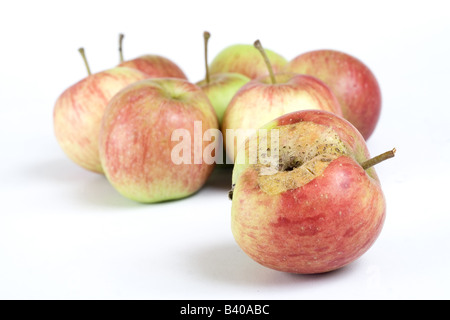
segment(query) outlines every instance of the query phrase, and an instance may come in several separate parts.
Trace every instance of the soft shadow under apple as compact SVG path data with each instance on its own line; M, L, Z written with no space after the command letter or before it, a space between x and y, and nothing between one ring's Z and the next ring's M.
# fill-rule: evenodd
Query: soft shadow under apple
M75 181L78 182L92 175L99 175L99 174L90 172L77 166L65 157L57 158L48 159L41 161L33 161L31 165L25 167L21 174L27 177L33 179L37 179L40 181L51 181L62 182L67 181L71 182Z
M234 243L222 244L199 248L194 252L192 252L187 256L188 262L191 266L190 271L197 272L200 277L208 278L208 280L226 284L237 285L247 287L263 288L299 285L300 289L319 282L326 281L341 277L348 273L354 266L348 266L338 270L321 274L308 275L292 274L281 272L267 268L257 263L250 258Z
M233 165L226 165L218 164L214 169L204 186L204 188L210 188L228 191L231 189L232 181L232 175Z
M138 204L121 196L110 184L104 175L92 172L78 167L66 159L62 158L56 158L34 163L26 168L22 174L31 182L41 184L57 184L60 191L59 197L64 197L66 196L85 204L106 207L136 207Z

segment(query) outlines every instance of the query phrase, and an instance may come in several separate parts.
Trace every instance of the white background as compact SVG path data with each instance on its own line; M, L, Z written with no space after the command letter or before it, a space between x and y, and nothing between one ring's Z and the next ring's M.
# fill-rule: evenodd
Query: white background
M0 299L446 299L450 298L450 212L449 208L450 148L450 13L444 1L165 1L3 1L0 5L0 165ZM113 67L118 61L117 41L119 32L125 33L124 52L126 60L147 53L161 54L175 61L194 83L204 76L202 31L210 30L210 59L228 45L260 39L263 45L290 59L309 50L327 48L345 51L363 60L378 78L383 93L383 107L379 125L367 144L373 155L397 147L397 157L377 166L387 201L387 219L382 233L373 247L361 258L347 267L332 273L310 276L286 274L263 267L249 259L235 243L230 228L230 202L227 198L231 172L217 170L200 192L184 200L152 205L137 204L119 195L102 176L83 170L66 158L53 136L52 112L55 100L62 91L85 76L86 71L77 49L84 45L93 72Z

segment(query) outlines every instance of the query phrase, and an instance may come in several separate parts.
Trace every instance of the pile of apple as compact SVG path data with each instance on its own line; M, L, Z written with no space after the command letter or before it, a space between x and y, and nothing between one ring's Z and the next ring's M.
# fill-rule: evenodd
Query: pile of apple
M371 159L366 143L376 127L381 110L381 93L376 78L366 65L348 54L332 50L320 50L304 53L289 61L273 51L263 48L258 40L252 45L232 45L221 52L208 64L207 46L210 33L204 32L206 78L193 84L175 63L162 56L148 54L125 62L122 52L123 34L119 39L120 64L110 69L92 75L83 49L79 49L88 71L88 76L63 92L57 101L54 110L54 129L57 140L68 157L83 168L103 174L119 193L138 202L151 203L184 198L197 192L206 182L216 163L202 160L202 155L208 154L217 160L222 150L234 163L230 195L232 202L232 232L238 244L252 259L269 268L292 273L321 273L341 268L358 258L372 246L382 229L386 206L379 180L373 166L395 154L394 149ZM277 144L260 130L239 145L235 135L227 140L226 131L243 129L277 129ZM190 149L179 149L179 139L174 139L174 132L188 133ZM264 145L255 163L249 160L251 141ZM184 162L173 162L174 150L183 155ZM223 132L223 146L220 136L211 137L211 130Z

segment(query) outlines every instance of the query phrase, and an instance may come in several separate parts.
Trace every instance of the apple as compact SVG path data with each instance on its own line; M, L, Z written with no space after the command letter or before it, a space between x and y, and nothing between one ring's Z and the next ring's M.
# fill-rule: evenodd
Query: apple
M128 85L140 80L147 78L147 75L135 69L123 67L117 67L93 74L91 72L85 54L84 49L80 48L79 50L84 60L88 73L87 77L66 89L58 98L55 104L53 113L54 131L57 141L67 156L80 166L91 171L102 173L103 171L100 162L98 151L98 139L103 112L111 98L120 90Z
M265 55L259 40L256 40L255 45L263 56L266 63L266 67L269 71L269 76L263 76L257 79L252 80L243 86L235 95L229 104L225 112L222 124L222 132L224 132L224 143L229 161L234 160L237 146L245 140L246 130L255 130L272 120L284 114L299 110L310 109L317 109L332 112L338 115L342 115L338 100L328 87L321 81L315 77L291 73L280 73L276 74L272 68L269 61ZM234 133L231 136L227 131Z
M298 55L285 66L285 72L293 72L315 76L327 84L336 96L340 102L344 118L351 122L361 133L366 140L371 136L375 129L378 122L381 110L381 91L378 82L371 70L360 60L346 53L333 50L317 50Z
M240 88L251 80L243 75L236 73L220 73L211 75L210 80L201 80L195 84L199 85L208 97L217 114L220 124L222 123L224 114L227 107L231 100Z
M155 78L172 77L176 78L187 79L187 77L180 67L176 63L169 59L165 57L159 55L153 54L149 54L140 56L134 59L124 61L122 47L122 42L125 35L121 34L119 40L120 63L119 66L133 68L143 72L147 74L149 78Z
M108 180L115 189L125 197L143 203L151 203L184 198L198 191L206 181L215 165L215 161L205 161L202 156L211 149L215 151L219 141L208 142L204 135L211 131L219 132L217 116L206 95L200 87L185 80L174 78L154 78L144 80L127 87L115 95L105 111L101 127L99 148L101 162ZM182 153L181 162L177 157ZM183 134L174 136L178 131ZM179 148L180 144L188 147Z
M258 51L253 45L243 44L236 44L228 47L219 52L210 64L210 70L211 74L228 72L239 73L244 75L251 79L254 79L269 74L265 62ZM277 53L269 49L265 49L265 53L270 61L274 72L280 72L287 63L288 61L283 57Z
M210 75L208 63L207 48L208 41L210 37L210 33L206 31L204 33L205 55L205 64L206 74L205 79L198 82L196 84L201 87L208 97L218 117L219 125L222 123L224 113L229 103L238 90L245 84L251 80L249 78L239 73L226 72L224 73L218 73Z
M354 261L366 252L376 240L382 229L385 218L386 205L380 182L372 165L394 156L395 149L374 158L370 157L364 138L352 124L343 118L322 110L304 110L280 116L263 127L265 135L259 131L239 149L232 175L233 190L229 193L232 200L232 233L237 243L247 255L262 265L272 269L292 273L309 274L322 273L338 269ZM249 146L253 143L258 143L256 161L249 161Z

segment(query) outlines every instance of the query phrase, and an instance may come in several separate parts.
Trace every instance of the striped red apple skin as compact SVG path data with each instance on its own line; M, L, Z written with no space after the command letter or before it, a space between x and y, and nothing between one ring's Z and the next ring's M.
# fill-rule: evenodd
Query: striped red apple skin
M266 267L285 272L307 274L322 273L342 268L360 257L374 244L382 229L386 214L386 203L378 177L373 167L365 170L359 164L370 158L364 139L355 127L342 118L325 111L307 110L284 115L263 127L269 129L293 125L298 123L311 122L323 128L328 127L335 131L346 146L347 154L338 157L329 164L322 173L309 182L299 187L276 194L265 193L258 181L258 172L253 165L245 164L236 164L233 172L232 221L232 232L237 243L252 259ZM239 153L244 152L241 148Z
M100 136L100 157L107 179L120 194L133 200L144 203L151 203L179 199L193 194L202 187L214 168L214 163L209 163L202 158L204 150L213 142L202 140L206 131L210 129L218 131L218 122L216 114L207 97L200 87L185 80L173 78L154 78L138 82L119 92L110 102L104 114ZM172 135L177 129L185 132L191 148L188 149L189 163L174 163L171 153L179 143L186 142L172 139ZM201 132L196 132L196 123L200 124ZM196 154L200 154L199 164L195 158ZM195 138L199 135L200 143L196 144Z
M183 79L187 80L187 77L183 70L174 62L167 58L159 55L152 55L148 54L129 60L120 63L119 66L123 67L127 67L136 69L147 74L149 78L161 78L170 77Z
M86 169L92 171L99 173L103 173L100 161L98 149L98 143L100 127L103 114L106 107L111 98L118 92L125 87L137 81L145 79L147 75L137 70L124 67L117 67L112 69L96 73L89 76L68 88L59 96L55 104L53 113L54 133L59 144L67 156L77 164Z
M372 135L376 128L381 113L382 101L381 88L374 74L365 63L355 57L343 52L332 50L316 50L300 54L283 67L285 72L294 72L314 76L321 80L329 86L338 99L342 108L344 118L351 122L361 133L366 140Z

